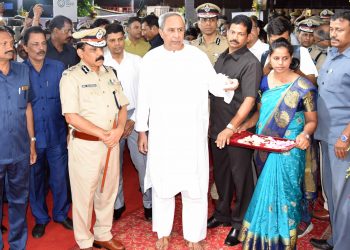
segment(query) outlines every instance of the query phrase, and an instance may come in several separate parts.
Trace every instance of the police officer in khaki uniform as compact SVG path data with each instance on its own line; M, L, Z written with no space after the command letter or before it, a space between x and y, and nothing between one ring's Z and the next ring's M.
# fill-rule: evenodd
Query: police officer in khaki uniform
M313 48L314 40L314 31L320 24L317 20L309 18L301 21L298 23L297 28L298 28L297 37L300 43L300 45L308 49L309 52L311 52Z
M324 21L322 22L326 22L329 23L330 21L330 19L334 14L335 13L330 10L326 9L322 10L320 13L320 18Z
M322 66L326 59L329 47L330 47L330 27L328 22L325 22L322 20L319 21L319 26L315 28L314 33L314 44L312 47L312 51L311 49L310 54L316 66L317 70L320 70Z
M202 35L192 42L192 44L200 49L207 54L212 64L214 65L220 54L225 51L228 47L227 39L225 37L218 34L218 17L221 11L219 7L210 3L206 3L201 5L196 8L197 15L199 19L198 26L202 34Z
M117 78L116 73L112 68L103 66L103 48L106 44L104 37L106 31L102 28L94 28L73 33L73 38L77 39L77 52L81 60L79 64L64 71L60 84L60 94L62 105L62 111L71 129L68 147L69 157L69 171L72 195L74 231L75 239L81 249L92 249L92 246L113 250L125 249L122 243L114 239L110 231L112 226L114 201L118 191L119 169L119 141L123 133L127 115L126 107L129 102L122 91L122 87ZM96 222L93 229L94 235L90 232L93 207L96 215ZM103 172L107 171L103 193L101 187ZM111 154L107 158L109 149Z

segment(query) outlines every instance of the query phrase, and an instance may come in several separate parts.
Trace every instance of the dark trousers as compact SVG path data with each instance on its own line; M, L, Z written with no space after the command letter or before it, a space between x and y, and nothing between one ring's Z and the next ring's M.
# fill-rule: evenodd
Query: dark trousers
M48 179L50 188L53 196L53 219L56 221L62 221L66 219L70 205L68 199L68 154L66 145L57 145L57 146L41 149L37 149L37 162L31 167L30 176L30 193L29 197L31 210L37 224L44 224L49 223L50 219L46 202L46 187L45 183L48 170L46 168L48 165L50 174ZM45 164L46 160L48 164Z
M11 249L22 250L26 248L27 235L27 231L26 212L28 200L29 188L29 169L30 171L29 156L23 160L19 162L12 164L0 165L0 204L1 208L3 204L3 192L5 188L8 201L8 205L9 229L10 229L8 239L9 244ZM0 236L0 249L3 249L4 246L1 233ZM0 210L0 219L2 219L2 209Z
M254 190L254 186L252 164L252 160L253 150L238 147L226 146L222 149L218 148L212 138L210 142L213 156L214 174L214 180L217 187L219 198L216 205L214 216L218 221L231 223L234 228L240 230L244 216L250 202ZM231 206L234 194L237 196L232 207Z

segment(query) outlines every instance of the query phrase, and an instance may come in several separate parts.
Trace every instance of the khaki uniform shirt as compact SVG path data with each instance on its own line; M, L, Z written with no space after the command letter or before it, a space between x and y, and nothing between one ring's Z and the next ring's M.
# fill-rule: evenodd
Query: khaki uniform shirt
M214 65L218 58L220 54L224 52L228 47L228 43L226 38L224 36L218 35L217 35L216 39L211 43L207 44L202 36L193 41L192 42L191 44L197 47L207 54L210 60L213 66Z
M150 43L142 39L138 40L139 41L135 44L131 42L127 37L125 40L125 51L129 52L130 53L135 54L141 57L142 57L149 51L151 47Z
M113 128L113 123L119 110L116 103L115 96L120 108L125 105L128 105L128 100L122 91L122 87L111 67L101 66L99 73L92 71L82 60L80 63L64 71L60 83L60 95L62 106L62 113L76 113L95 125L105 130L109 130Z
M315 64L318 71L320 70L323 64L324 63L327 56L327 49L323 49L318 47L319 46L313 45L309 48L309 52Z

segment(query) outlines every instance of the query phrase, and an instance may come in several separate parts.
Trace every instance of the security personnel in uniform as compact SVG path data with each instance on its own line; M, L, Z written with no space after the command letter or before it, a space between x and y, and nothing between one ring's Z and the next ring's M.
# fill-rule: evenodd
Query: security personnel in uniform
M334 14L335 13L330 10L326 9L322 10L320 13L320 17L323 21L329 23L330 21L330 19Z
M2 218L3 193L5 188L8 202L9 229L8 241L11 249L22 250L26 248L27 234L27 230L26 214L29 191L29 182L30 164L34 164L36 160L35 142L32 109L28 95L30 84L28 66L13 61L14 49L14 38L5 27L0 26L0 129L1 133L0 146L0 222ZM0 249L4 249L4 245L1 233L0 236Z
M103 48L106 44L105 37L105 31L102 27L80 31L73 34L73 38L77 39L77 52L81 60L79 64L64 71L60 84L60 92L62 107L62 112L65 116L67 122L71 128L68 146L69 164L69 172L72 195L74 231L75 239L81 249L92 249L93 245L99 248L103 247L110 250L125 249L122 243L113 238L111 231L113 216L113 208L118 189L119 171L119 142L126 122L128 101L122 91L122 87L117 78L116 73L112 68L103 66ZM96 221L93 229L94 235L90 232L93 207L96 215ZM102 193L101 187L104 171L108 171Z
M313 48L314 40L314 31L320 24L317 20L309 18L310 19L306 19L299 22L297 26L298 30L298 39L300 43L300 45L308 49L309 52L311 52Z
M310 54L315 64L318 71L320 70L322 66L326 59L330 45L330 27L328 22L327 22L322 21L320 17L319 25L320 24L319 26L315 28L314 33L314 44L311 49Z
M202 34L196 40L192 41L192 45L197 47L207 54L212 64L214 65L220 54L225 51L228 47L227 39L225 37L218 34L218 26L217 28L218 21L218 17L221 11L219 7L210 3L206 3L201 5L196 8L197 15L199 19L198 26Z

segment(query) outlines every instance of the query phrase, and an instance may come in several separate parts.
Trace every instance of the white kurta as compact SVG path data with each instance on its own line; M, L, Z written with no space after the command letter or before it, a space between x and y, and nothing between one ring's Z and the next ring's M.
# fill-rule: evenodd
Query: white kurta
M152 50L142 58L136 115L136 121L135 130L140 131L149 131L148 140L148 157L145 181L145 190L152 187L161 198L170 198L182 191L188 191L190 197L199 198L207 194L209 174L209 164L207 138L209 118L208 109L208 91L216 93L220 92L215 84L216 74L207 56L196 47L186 44L182 50L174 52L166 50L163 45Z

